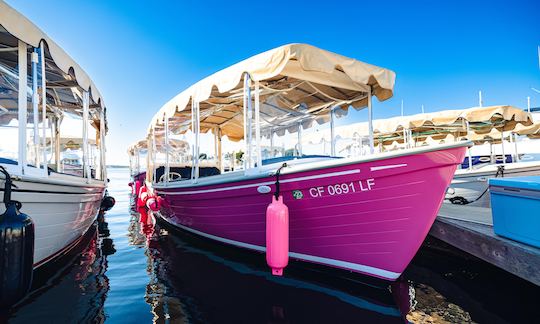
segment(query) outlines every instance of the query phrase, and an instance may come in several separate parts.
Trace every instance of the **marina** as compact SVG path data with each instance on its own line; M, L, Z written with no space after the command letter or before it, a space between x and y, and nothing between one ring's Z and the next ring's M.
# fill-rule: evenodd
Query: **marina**
M540 50L529 18L537 4L518 4L504 10L493 4L482 17L472 17L458 4L423 7L419 12L472 22L519 11L521 23L504 26L497 22L466 28L442 20L425 26L447 26L437 33L413 20L388 33L380 20L402 21L401 13L417 6L385 8L385 15L367 14L384 10L382 4L347 3L375 27L370 36L386 35L384 42L360 39L354 19L324 26L314 23L322 12L319 7L298 8L298 3L262 10L260 18L298 20L294 13L312 13L311 19L291 28L255 29L245 6L229 2L230 21L208 16L202 27L194 24L196 14L209 11L199 3L133 4L128 6L115 2L26 4L17 0L0 1L0 315L0 323L58 322L88 323L535 323L540 277L540 107L536 107L540 66ZM464 41L473 39L471 31L511 41L516 51L503 58L494 41L449 47L448 43L460 29ZM418 38L420 29L446 50L428 55L428 43ZM421 52L396 54L396 46L405 40ZM225 11L224 4L215 4L215 12ZM343 16L351 18L349 10L341 10Z
M355 322L359 319L389 323L402 323L405 315L412 322L424 319L464 322L470 321L495 323L514 322L525 322L536 314L534 298L508 298L517 288L525 296L535 296L539 290L528 282L479 260L474 260L455 249L440 246L428 238L405 273L399 290L404 294L394 297L387 283L373 282L345 271L328 271L327 267L310 266L303 262L292 262L288 267L286 277L273 277L267 270L264 257L200 239L195 236L171 230L166 224L149 222L136 211L130 211L130 193L125 189L130 173L125 169L108 169L110 180L109 193L117 198L117 203L105 216L105 223L98 226L95 241L92 236L70 262L64 262L56 276L38 273L35 279L38 286L29 297L2 317L13 323L27 323L47 317L53 321L78 322L106 321L111 322L158 322L173 318L179 318L195 323L267 321L284 322L308 322L315 319L330 321ZM406 306L410 302L416 305L414 310L408 312ZM495 283L496 290L484 288ZM254 298L254 294L261 294L265 298ZM415 294L409 298L409 289Z

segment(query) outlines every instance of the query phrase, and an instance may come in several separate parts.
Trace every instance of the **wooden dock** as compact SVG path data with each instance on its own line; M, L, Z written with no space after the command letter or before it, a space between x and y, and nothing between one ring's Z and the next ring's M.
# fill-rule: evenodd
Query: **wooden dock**
M529 245L524 244L496 235L493 230L493 222L490 208L447 204L446 202L439 212L438 216L430 232L432 236L449 244L526 280L540 287L540 249Z

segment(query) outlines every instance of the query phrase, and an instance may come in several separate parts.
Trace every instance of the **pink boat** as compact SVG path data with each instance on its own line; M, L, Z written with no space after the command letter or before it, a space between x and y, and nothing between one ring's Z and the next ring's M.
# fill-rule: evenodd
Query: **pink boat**
M158 217L176 227L217 241L256 251L266 252L266 210L276 189L276 171L286 163L279 178L280 192L289 211L289 257L353 271L389 280L396 280L405 269L421 245L433 223L458 164L463 160L468 143L423 147L391 152L379 152L383 149L374 145L371 108L372 94L383 100L391 97L395 76L393 72L306 45L293 44L265 52L208 77L176 96L157 113L149 129L149 154L146 179L147 190L161 202ZM367 146L363 140L357 141L361 150L369 153L339 158L334 130L335 109L361 108L368 107L370 131ZM323 124L328 121L331 128L331 154L307 155L302 150L302 133L313 125L313 121ZM174 134L186 134L188 129L193 132L192 154L179 158L169 154L169 146L161 144L165 151L156 150L158 143L167 143ZM223 154L222 139L225 134L229 140L243 140L245 149L240 168L236 165L236 153L227 167L225 162L232 154ZM285 135L285 130L298 136L292 155L276 156L273 141L276 136ZM200 151L201 135L209 130L215 134L215 155ZM270 150L264 150L265 134L269 134Z

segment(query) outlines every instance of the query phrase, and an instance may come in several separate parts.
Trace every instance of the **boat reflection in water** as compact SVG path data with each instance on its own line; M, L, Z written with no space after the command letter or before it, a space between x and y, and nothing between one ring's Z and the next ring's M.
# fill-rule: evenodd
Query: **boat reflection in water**
M103 219L103 215L99 215L97 224L92 225L79 245L63 258L40 269L36 272L31 293L17 306L10 310L9 319L10 323L21 323L42 322L45 318L53 319L57 322L76 323L104 322L105 318L104 305L109 288L109 280L105 274L108 267L108 256L115 252L112 240L109 236L108 225Z
M259 255L210 242L187 233L180 233L160 222L154 223L153 216L142 209L137 220L134 216L130 225L130 238L133 243L139 245L145 244L147 249L149 282L147 286L145 300L151 307L155 322L166 320L177 320L191 322L261 322L278 323L301 322L349 322L360 319L366 322L403 322L411 300L409 285L405 282L388 283L368 278L371 282L361 282L365 277L345 271L292 261L286 277L274 277L267 271L263 253Z

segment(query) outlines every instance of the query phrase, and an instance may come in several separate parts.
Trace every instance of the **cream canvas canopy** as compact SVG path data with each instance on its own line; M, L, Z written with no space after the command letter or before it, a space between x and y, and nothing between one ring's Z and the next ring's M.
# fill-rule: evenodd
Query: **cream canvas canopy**
M476 138L480 138L482 134L488 134L492 132L512 131L517 127L523 127L532 125L532 116L524 110L516 107L505 105L498 106L476 107L459 110L448 110L402 117L396 117L389 119L375 122L375 138L384 145L388 145L396 142L403 143L403 130L410 130L415 141L420 142L426 141L429 137L433 140L444 140L449 136L470 138L471 134L477 134Z
M90 117L95 128L99 130L99 112L106 109L100 93L95 85L86 73L66 52L33 23L2 0L0 0L0 78L4 78L0 83L9 85L16 84L17 72L17 52L9 49L17 49L19 40L35 48L43 46L45 61L46 91L48 111L53 112L57 109L80 115L82 114L82 91L88 91L90 95ZM7 96L0 98L0 106L5 112L16 108L16 89L9 89ZM8 123L9 115L0 113L0 123ZM28 62L28 71L30 71L30 59ZM31 49L27 49L29 54ZM15 96L13 99L10 94Z
M175 139L169 139L169 148L171 152L185 153L189 152L189 143L183 140ZM132 156L136 155L140 151L144 151L148 149L148 140L140 140L130 145L127 151L128 155ZM165 152L165 145L164 141L156 141L156 148L158 152Z
M26 43L34 47L39 47L42 41L47 44L48 51L51 58L59 69L66 74L73 74L78 85L83 89L90 92L92 97L95 102L103 101L100 93L90 78L82 68L57 44L41 30L25 17L7 4L2 0L0 0L0 24L7 32Z
M505 134L505 140L507 140L511 133L513 133L522 136L526 136L532 139L540 138L540 123L535 123L528 126L521 125L523 124L518 124L515 129L510 132ZM481 144L487 142L496 143L500 143L503 135L502 133L494 129L489 133L485 134L481 134L471 133L464 137L465 138L472 141L476 144Z
M146 140L142 140L135 142L130 145L127 150L128 155L132 156L135 155L137 151L146 150L147 148L148 141Z
M456 136L464 136L473 141L481 138L481 134L499 133L503 131L513 130L520 135L530 135L524 132L538 130L532 123L532 116L523 110L512 106L492 106L488 107L476 107L459 110L447 110L430 113L395 117L373 121L374 139L376 144L390 145L394 143L404 143L403 130L412 130L415 141L421 142L429 138L433 140L445 140L449 135ZM368 135L368 125L365 121L335 128L335 134L343 138L353 138ZM308 141L317 142L318 138L330 136L328 129L321 132L303 135ZM468 131L465 123L469 122L469 131ZM476 134L472 140L471 134Z
M410 129L420 131L424 129L453 130L463 128L465 122L469 123L470 129L478 133L488 133L494 128L500 131L506 131L514 129L517 124L532 125L532 118L530 114L519 108L505 105L499 106L476 107L458 110L447 110L401 117L394 117L377 123L376 131L380 133L390 133L406 129Z
M235 141L241 140L244 136L243 121L243 95L245 74L249 75L249 82L257 82L260 87L258 94L260 98L261 129L270 129L281 135L287 129L293 133L300 123L305 128L310 127L314 120L320 123L329 121L329 109L339 107L346 110L350 105L358 109L367 106L368 92L374 95L381 101L392 97L395 78L394 72L304 44L290 44L261 53L218 72L200 81L179 94L164 105L155 115L148 128L148 135L162 131L164 127L164 119L168 117L170 131L177 134L186 132L191 126L191 112L193 102L199 103L201 132L217 131Z
M522 136L524 135L532 139L535 139L540 138L540 123L534 123L534 124L527 126L521 125L517 125L515 130L513 132L517 134Z
M62 137L60 140L60 145L63 146L72 147L76 146L80 148L80 146L81 148L83 143L83 139L79 137ZM89 139L87 140L90 145L96 145L97 141L93 139ZM46 145L51 145L51 140L49 137L46 141Z

